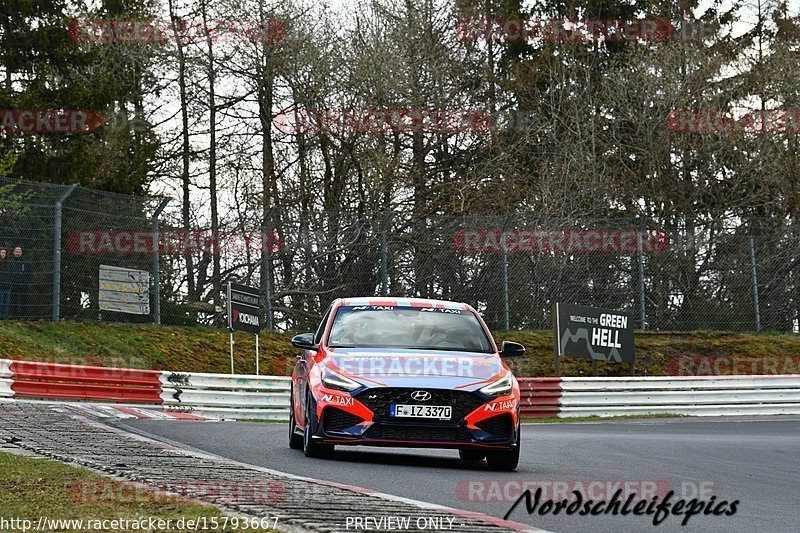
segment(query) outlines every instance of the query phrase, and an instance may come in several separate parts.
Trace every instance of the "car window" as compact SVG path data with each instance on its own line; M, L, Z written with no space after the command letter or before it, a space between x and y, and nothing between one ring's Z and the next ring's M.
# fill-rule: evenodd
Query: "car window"
M427 349L492 353L493 349L486 333L474 313L459 309L429 308L392 306L342 306L337 311L327 344L332 347L369 347Z
M329 306L322 319L317 329L315 334L314 339L315 344L319 344L321 342L325 329L325 325L326 325L331 312L332 306Z

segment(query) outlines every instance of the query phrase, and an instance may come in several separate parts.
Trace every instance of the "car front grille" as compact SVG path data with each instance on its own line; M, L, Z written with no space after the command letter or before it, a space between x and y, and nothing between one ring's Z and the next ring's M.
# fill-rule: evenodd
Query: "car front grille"
M325 409L323 416L323 429L326 431L342 431L358 424L364 421L360 417L333 407L329 407Z
M486 402L482 398L470 392L439 389L378 387L367 389L355 397L373 412L379 420L390 421L394 424L407 422L415 425L424 424L440 425L446 422L436 419L414 418L415 419L389 418L390 404L429 405L447 405L452 406L452 417L449 423L456 424L468 414ZM410 395L416 391L425 391L431 393L431 399L424 401L414 400Z
M512 431L512 419L510 415L506 414L501 414L482 421L476 424L477 427L495 436L501 436L510 438Z
M400 426L391 426L378 424L374 424L364 433L364 437L368 438L405 440L410 441L465 441L470 440L471 436L468 431L463 428L445 427L422 427Z

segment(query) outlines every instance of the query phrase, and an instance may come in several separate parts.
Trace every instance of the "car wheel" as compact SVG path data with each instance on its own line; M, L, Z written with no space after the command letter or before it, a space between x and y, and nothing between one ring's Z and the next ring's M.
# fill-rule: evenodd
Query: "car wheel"
M520 448L520 438L521 428L518 424L517 429L516 447L507 451L503 451L489 452L487 455L487 462L489 469L493 470L508 471L516 470L519 462Z
M289 447L292 449L299 449L303 448L303 436L296 434L296 422L294 412L293 389L290 390L290 411L288 429L289 427Z
M476 463L481 461L486 458L486 452L481 450L471 449L459 449L459 455L461 460L467 463Z
M312 412L312 404L309 393L306 400L305 419L305 425L303 435L303 451L306 457L323 458L328 458L332 456L334 450L334 446L329 444L314 442L311 437L312 436L311 423L311 417L315 416Z

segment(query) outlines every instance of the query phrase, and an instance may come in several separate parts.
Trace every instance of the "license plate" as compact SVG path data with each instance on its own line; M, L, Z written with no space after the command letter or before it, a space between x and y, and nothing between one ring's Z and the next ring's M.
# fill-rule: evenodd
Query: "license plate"
M444 420L450 420L452 416L452 406L446 406L420 405L396 404L390 404L390 417L428 418Z

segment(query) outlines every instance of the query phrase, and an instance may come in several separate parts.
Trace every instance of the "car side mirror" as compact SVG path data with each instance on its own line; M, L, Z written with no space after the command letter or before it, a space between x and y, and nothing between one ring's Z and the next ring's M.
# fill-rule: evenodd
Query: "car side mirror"
M512 357L521 356L525 354L525 349L523 345L519 343L510 341L503 341L501 346L500 357Z
M291 343L294 347L307 350L316 350L320 347L314 343L314 333L302 333L292 338Z

